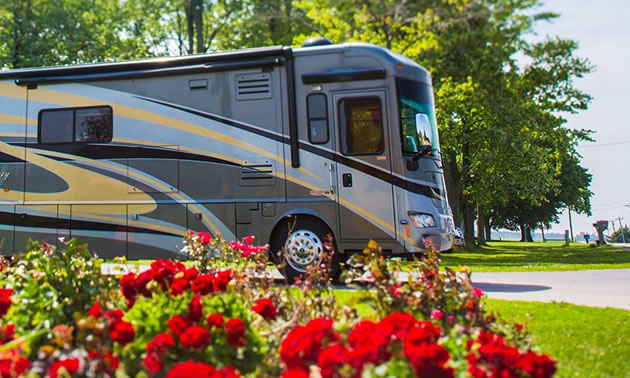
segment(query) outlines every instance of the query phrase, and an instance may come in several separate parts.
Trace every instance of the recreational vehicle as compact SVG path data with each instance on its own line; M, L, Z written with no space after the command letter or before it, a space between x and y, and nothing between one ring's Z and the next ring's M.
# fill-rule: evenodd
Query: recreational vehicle
M58 238L81 238L101 257L125 256L129 259L175 258L182 246L182 236L189 231L218 233L228 240L254 235L258 244L269 243L272 252L284 248L289 275L300 274L308 265L318 263L329 234L339 256L363 249L370 238L377 241L387 253L406 254L421 251L428 242L441 251L452 249L454 239L452 214L447 201L429 72L411 60L381 47L362 43L332 44L320 38L298 48L268 47L172 58L57 67L0 71L0 236L3 255L24 250L28 237L58 244Z

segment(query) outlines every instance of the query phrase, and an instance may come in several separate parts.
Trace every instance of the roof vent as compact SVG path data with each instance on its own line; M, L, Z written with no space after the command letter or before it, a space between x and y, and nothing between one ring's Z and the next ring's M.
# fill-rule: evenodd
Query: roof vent
M318 36L315 37L313 37L309 38L302 43L301 47L309 47L318 46L331 45L334 43L328 39L324 37Z

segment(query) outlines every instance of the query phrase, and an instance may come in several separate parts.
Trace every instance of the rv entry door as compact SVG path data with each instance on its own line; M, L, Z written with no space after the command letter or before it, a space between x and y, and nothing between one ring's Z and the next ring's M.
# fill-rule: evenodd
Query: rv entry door
M383 240L396 239L393 193L391 174L391 152L389 146L389 130L387 98L384 90L369 91L337 92L333 94L333 102L337 137L337 173L340 228L340 238L346 240L364 240L368 239Z

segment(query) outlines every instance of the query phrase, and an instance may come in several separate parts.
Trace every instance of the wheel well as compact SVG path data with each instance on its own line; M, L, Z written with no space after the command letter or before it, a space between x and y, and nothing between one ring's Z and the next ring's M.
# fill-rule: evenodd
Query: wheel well
M314 222L320 223L321 225L325 226L333 237L335 237L334 233L331 228L326 221L319 217L310 214L298 213L289 214L282 217L278 220L272 229L271 233L269 235L269 240L268 242L271 248L271 244L276 234L281 227L286 223L296 218L304 219L308 219Z

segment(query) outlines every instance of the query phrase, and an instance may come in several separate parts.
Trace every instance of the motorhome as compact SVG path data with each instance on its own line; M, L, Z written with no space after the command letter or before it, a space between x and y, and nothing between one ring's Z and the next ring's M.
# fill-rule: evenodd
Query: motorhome
M29 237L58 245L58 238L76 238L86 241L90 249L105 259L125 255L128 259L177 258L186 231L209 232L229 240L253 234L259 244L269 243L272 252L283 248L289 274L300 274L308 265L320 262L327 241L331 241L340 257L363 249L371 238L392 255L420 252L428 242L441 251L452 249L454 239L452 214L446 198L430 73L408 58L381 47L362 43L333 44L318 38L298 48L277 46L181 57L57 67L0 71L0 226L1 252L6 255L23 251Z

